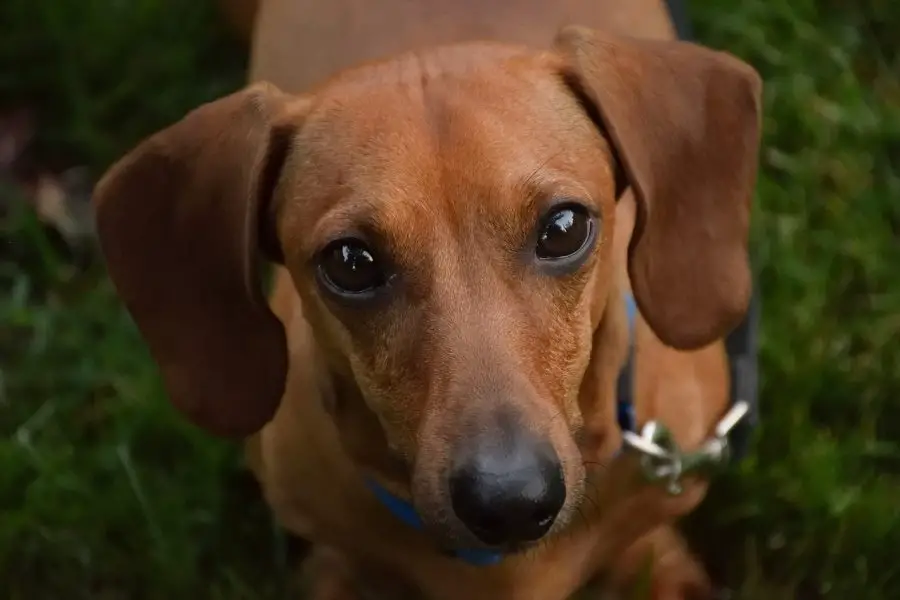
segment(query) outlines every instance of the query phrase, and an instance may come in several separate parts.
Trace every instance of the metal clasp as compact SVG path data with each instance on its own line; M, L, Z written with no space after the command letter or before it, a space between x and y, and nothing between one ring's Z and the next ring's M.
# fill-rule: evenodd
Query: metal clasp
M622 432L625 446L641 455L640 461L643 473L649 482L664 484L669 494L678 496L683 490L682 480L685 475L702 473L711 474L723 467L728 461L730 456L728 440L729 433L749 413L749 405L743 401L737 401L717 423L711 436L696 450L685 452L678 447L669 429L657 421L649 421L642 429L640 435L629 431Z

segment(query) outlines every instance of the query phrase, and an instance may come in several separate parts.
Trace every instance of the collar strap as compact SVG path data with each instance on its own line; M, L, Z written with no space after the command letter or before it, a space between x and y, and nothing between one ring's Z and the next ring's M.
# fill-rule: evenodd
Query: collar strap
M753 281L753 292L747 312L738 326L726 338L726 350L729 358L730 374L730 395L732 406L739 401L745 401L749 408L747 415L729 434L729 444L732 460L737 463L748 453L753 433L759 421L759 404L758 337L761 308L758 281Z
M635 357L635 325L638 313L638 308L632 293L626 293L625 298L625 303L629 332L629 346L626 361L619 374L617 382L617 417L620 428L624 431L636 431L637 426L633 398L633 388Z
M382 486L372 479L366 479L367 486L386 508L399 520L415 530L421 531L424 527L420 517L411 503L391 493ZM451 552L455 557L474 566L489 566L500 562L505 556L500 552L478 549L458 549Z

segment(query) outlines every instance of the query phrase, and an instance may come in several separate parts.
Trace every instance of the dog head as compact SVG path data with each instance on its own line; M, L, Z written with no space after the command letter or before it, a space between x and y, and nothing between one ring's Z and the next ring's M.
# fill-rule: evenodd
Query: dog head
M566 28L550 52L476 43L439 48L349 70L307 95L294 97L262 83L206 105L142 143L108 172L95 193L100 238L111 277L156 358L172 401L194 421L216 433L243 435L257 430L273 416L283 392L287 364L285 334L261 295L256 266L260 256L284 265L290 273L309 323L335 381L352 383L338 395L359 398L353 409L370 415L391 454L407 473L414 502L424 520L445 543L515 547L533 541L563 525L578 503L585 474L576 438L583 419L578 399L586 372L598 358L594 340L614 287L611 251L617 191L630 185L639 206L628 265L637 304L660 340L679 349L698 348L724 335L743 316L750 288L747 248L749 212L758 151L760 82L754 70L731 56L685 43L616 38L582 28Z

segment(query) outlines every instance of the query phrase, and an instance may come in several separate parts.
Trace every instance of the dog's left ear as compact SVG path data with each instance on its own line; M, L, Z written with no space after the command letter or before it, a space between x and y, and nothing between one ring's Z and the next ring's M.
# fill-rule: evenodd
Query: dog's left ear
M610 138L637 201L635 229L629 248L629 275L641 313L662 342L679 349L696 349L726 335L746 312L751 290L748 243L751 202L757 173L760 138L761 77L749 65L729 55L684 42L628 39L574 26L562 29L555 43L565 62L565 79L595 110Z
M257 267L262 251L277 260L279 248L268 225L272 199L295 126L289 117L293 99L269 84L257 84L196 108L179 121L147 138L109 169L95 189L94 200L99 241L112 282L135 321L161 371L170 401L195 423L219 435L244 436L261 428L275 413L284 389L287 365L287 350L283 328L263 297Z

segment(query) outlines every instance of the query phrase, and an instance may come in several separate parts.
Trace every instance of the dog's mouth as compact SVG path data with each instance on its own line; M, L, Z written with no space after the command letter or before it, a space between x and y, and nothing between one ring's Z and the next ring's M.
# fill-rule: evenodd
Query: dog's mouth
M487 544L477 540L472 544L438 544L438 551L444 556L478 566L487 566L498 563L505 558L512 556L525 554L531 550L538 547L548 538L550 533L533 540L516 540L504 541L493 544Z
M366 478L367 487L379 502L398 521L426 536L437 552L473 565L492 565L509 556L523 554L541 545L567 525L577 490L567 490L566 480L572 480L555 467L536 477L530 468L511 469L497 472L492 485L481 481L474 491L468 482L458 483L451 477L448 489L445 478L426 476L417 480L414 472L399 494L388 489L399 489L390 484L386 485L371 477ZM511 489L517 490L515 497L508 496Z
M455 547L455 548L439 546L440 553L448 557L459 559L469 562L483 562L488 563L503 557L526 553L527 551L540 545L540 542L530 542L528 543L508 543L495 547Z
M568 526L571 509L568 502L557 510L536 519L533 524L521 526L515 529L506 529L505 539L492 538L489 534L473 529L471 525L456 519L458 525L462 525L464 532L461 537L454 537L452 543L439 542L438 548L444 555L458 559L470 564L483 565L493 564L507 557L525 554L545 544ZM508 527L508 522L493 525L492 529ZM456 526L449 529L455 530Z

